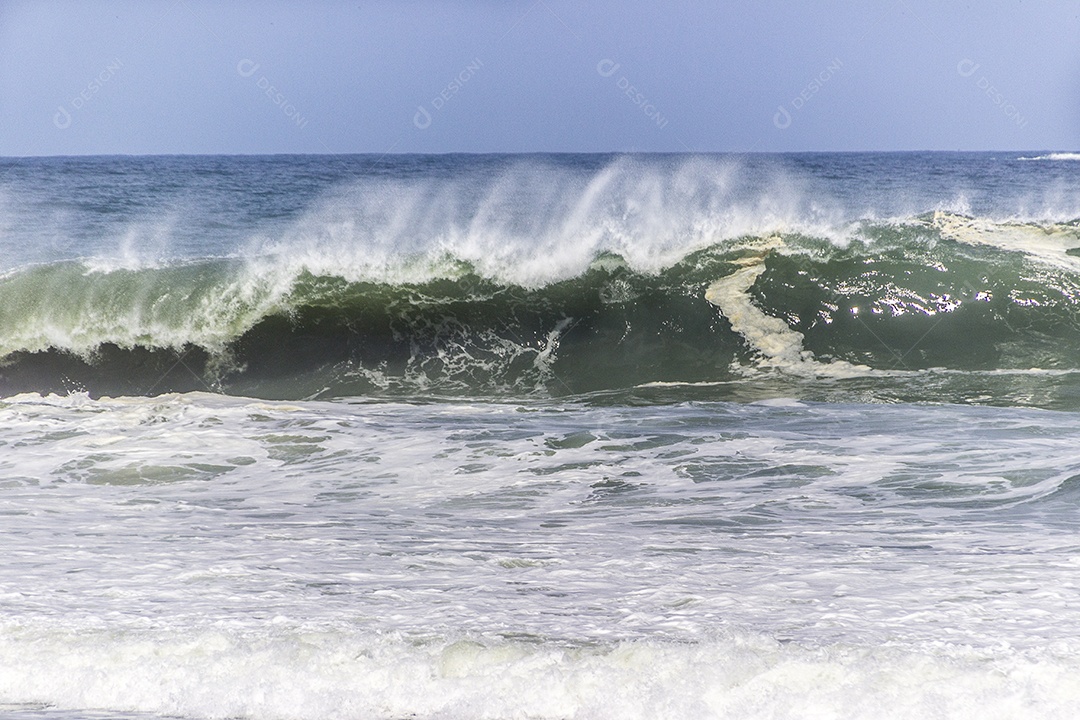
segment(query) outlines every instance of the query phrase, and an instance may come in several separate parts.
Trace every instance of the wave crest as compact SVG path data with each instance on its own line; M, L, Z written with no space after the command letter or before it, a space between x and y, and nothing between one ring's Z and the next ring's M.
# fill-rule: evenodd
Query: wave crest
M349 267L350 256L307 258L284 254L184 262L143 269L94 269L75 261L36 266L0 276L0 301L8 310L0 319L0 392L86 390L96 393L125 394L209 389L275 398L380 394L469 394L526 395L624 391L644 386L755 382L774 374L802 384L824 379L892 384L926 371L996 372L1033 369L1070 372L1080 351L1080 226L1002 222L938 212L894 222L861 223L842 241L795 232L741 236L703 245L630 257L605 249L563 266L541 266L546 253L536 251L517 276L497 259L470 261L446 242L428 253L406 247Z

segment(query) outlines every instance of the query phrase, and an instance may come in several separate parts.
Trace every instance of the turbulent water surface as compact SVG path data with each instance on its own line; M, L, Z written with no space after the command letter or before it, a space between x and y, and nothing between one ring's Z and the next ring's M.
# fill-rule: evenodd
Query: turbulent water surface
M1080 155L1052 153L729 156L98 157L0 160L0 713L11 718L477 718L1072 717L1080 698L1080 450Z

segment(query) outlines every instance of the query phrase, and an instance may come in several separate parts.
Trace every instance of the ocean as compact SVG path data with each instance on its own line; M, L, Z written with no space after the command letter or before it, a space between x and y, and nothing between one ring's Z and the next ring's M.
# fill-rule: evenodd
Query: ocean
M1008 153L56 157L0 159L0 717L30 720L185 718L338 719L1075 718L1080 693L1080 153Z

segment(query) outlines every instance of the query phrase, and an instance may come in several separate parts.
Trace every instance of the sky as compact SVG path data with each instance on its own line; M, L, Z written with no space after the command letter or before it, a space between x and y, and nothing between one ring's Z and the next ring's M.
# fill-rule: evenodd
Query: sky
M0 0L0 155L531 152L746 152L928 150L1077 150L1080 146L1080 6L1076 0L819 0L811 3L786 0L398 0L217 2L190 0L94 2Z

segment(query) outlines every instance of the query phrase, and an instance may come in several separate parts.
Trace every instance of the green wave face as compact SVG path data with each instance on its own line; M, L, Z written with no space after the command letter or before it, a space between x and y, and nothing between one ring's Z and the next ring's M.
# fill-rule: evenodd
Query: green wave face
M105 343L128 349L179 349L193 344L217 352L274 309L279 295L267 281L253 278L240 262L208 261L147 269L92 270L78 262L70 261L28 268L0 278L0 307L6 308L0 319L0 356L56 350L89 356Z
M602 254L578 275L531 288L486 277L472 264L447 257L420 259L424 278L414 282L361 281L285 263L211 260L135 270L94 271L76 262L31 267L0 278L0 346L3 350L0 392L88 390L91 394L143 394L204 389L275 398L350 396L580 396L649 402L709 398L752 399L782 395L838 400L1004 402L1050 407L1076 406L1080 358L1080 259L1071 253L1080 243L1077 226L997 223L941 213L898 223L862 223L846 244L802 234L738 238L687 252L658 272L635 270L618 254Z
M820 358L839 358L881 370L899 371L938 368L967 371L1017 370L1035 368L1062 370L1080 367L1080 305L1080 261L1068 254L1066 245L1080 246L1080 234L1063 234L1058 253L1029 254L1015 248L960 241L932 228L873 228L867 241L854 243L844 250L829 250L816 257L775 254L766 261L767 269L753 289L754 299L768 313L783 318L791 327L805 335L805 347ZM1017 227L1014 245L1023 245L1025 234L1044 235L1044 228Z

